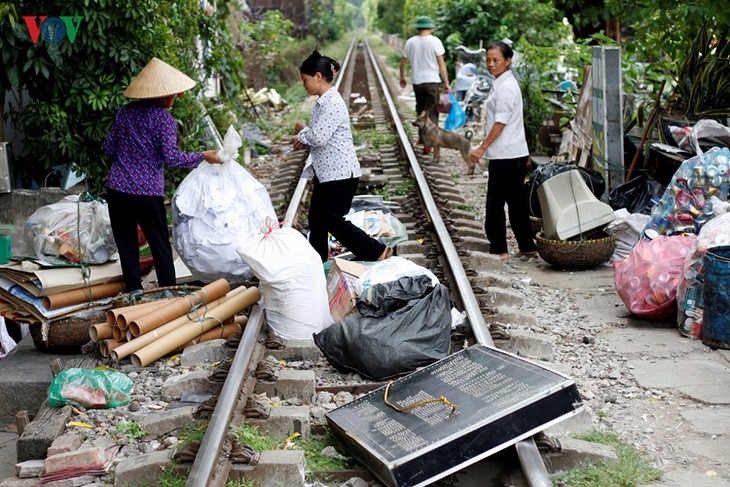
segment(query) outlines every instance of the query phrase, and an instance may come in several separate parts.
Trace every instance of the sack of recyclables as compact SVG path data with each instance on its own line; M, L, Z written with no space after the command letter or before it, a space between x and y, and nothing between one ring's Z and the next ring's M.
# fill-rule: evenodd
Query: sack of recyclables
M236 252L236 245L241 241L263 233L262 224L267 218L277 220L267 189L236 161L238 150L242 144L241 137L232 125L224 136L224 149L218 152L223 164L210 164L204 161L185 178L179 186L172 200L173 226L173 240L176 250L187 267L199 278L209 282L222 277L235 282L252 277L249 267Z

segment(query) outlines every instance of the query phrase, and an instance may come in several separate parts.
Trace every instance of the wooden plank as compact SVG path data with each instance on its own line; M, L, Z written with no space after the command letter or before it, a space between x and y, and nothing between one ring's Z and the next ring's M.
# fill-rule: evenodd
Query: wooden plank
M27 424L17 441L17 459L19 463L24 461L45 458L48 450L54 440L64 432L66 424L69 420L73 412L71 406L65 406L61 408L54 408L48 405L47 401L43 402L34 420Z

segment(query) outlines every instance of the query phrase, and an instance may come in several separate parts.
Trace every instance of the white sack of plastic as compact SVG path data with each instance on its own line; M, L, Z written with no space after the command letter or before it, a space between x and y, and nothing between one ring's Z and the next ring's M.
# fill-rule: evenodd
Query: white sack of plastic
M242 142L239 133L231 125L224 138L224 148L218 153L223 164L211 164L204 161L182 181L172 199L173 231L173 243L182 260L195 276L204 281L210 282L222 277L235 283L251 277L250 269L235 250L240 241L253 236L263 234L266 219L277 219L267 189L236 161Z
M238 252L243 260L247 262L252 272L261 281L259 286L265 303L267 323L274 333L283 339L300 340L308 340L312 338L312 334L321 331L333 322L330 312L326 290L326 281L320 257L302 234L291 228L275 228L262 235L243 240L238 247Z

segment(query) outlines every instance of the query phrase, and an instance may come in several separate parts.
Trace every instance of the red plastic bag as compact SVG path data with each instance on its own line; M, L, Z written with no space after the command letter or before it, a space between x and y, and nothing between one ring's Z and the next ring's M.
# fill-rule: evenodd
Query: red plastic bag
M660 235L652 240L640 240L632 250L628 257L613 264L615 287L622 300L631 313L641 318L660 320L670 318L676 311L676 299L678 283L685 259L696 239L696 234L669 236Z
M448 92L444 92L438 100L437 105L437 111L440 113L444 113L448 114L452 108L452 101L450 96Z

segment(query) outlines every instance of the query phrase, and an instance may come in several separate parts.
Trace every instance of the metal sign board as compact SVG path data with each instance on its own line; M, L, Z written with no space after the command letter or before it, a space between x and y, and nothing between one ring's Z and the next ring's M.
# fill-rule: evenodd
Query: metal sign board
M592 89L593 93L592 110L592 134L593 146L592 153L598 169L603 172L607 182L606 196L612 190L624 182L624 162L622 93L621 60L621 48L613 46L593 46L592 51Z
M432 364L392 383L388 391L387 401L400 410L424 401L420 406L399 412L385 402L385 386L326 414L331 429L347 446L353 455L385 484L392 487L413 487L427 485L537 433L554 424L580 412L583 405L573 380L536 364L499 350L481 345L476 345ZM442 397L455 406L455 410L445 402L427 402Z

